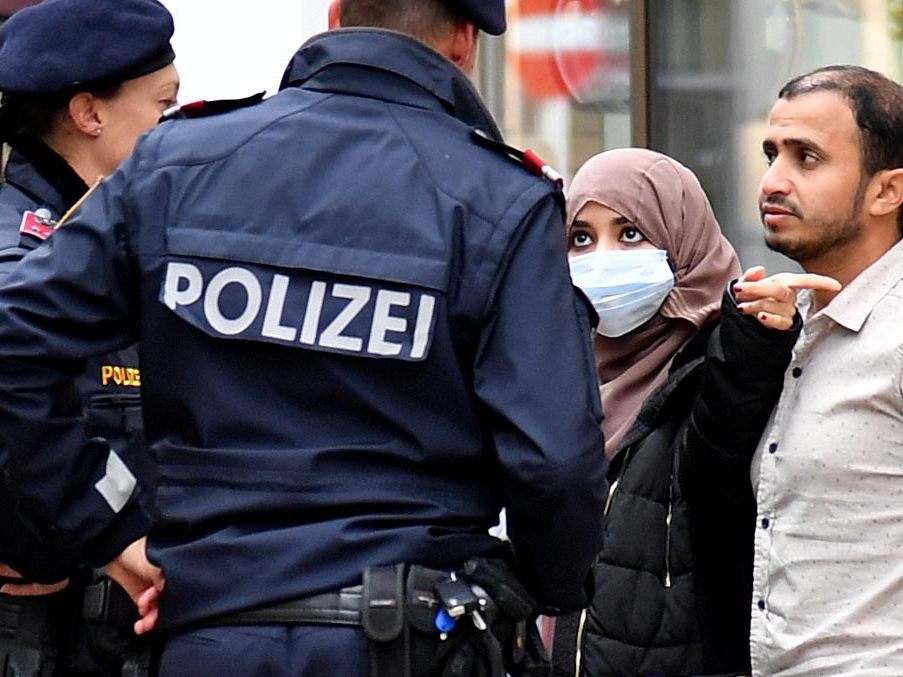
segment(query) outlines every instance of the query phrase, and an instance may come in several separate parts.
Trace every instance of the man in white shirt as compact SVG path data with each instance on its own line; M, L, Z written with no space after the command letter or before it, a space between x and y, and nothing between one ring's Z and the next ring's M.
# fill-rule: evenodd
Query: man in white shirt
M833 66L817 70L788 82L772 109L763 149L769 165L760 185L760 208L768 246L799 262L807 272L833 276L843 284L842 292L799 292L799 307L805 322L785 377L784 391L752 461L751 476L757 499L751 650L753 675L876 675L903 676L903 242L903 87L879 74L856 66Z

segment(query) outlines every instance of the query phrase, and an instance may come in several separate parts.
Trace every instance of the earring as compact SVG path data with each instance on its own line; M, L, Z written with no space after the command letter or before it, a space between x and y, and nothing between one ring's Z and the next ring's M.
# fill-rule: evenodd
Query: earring
M101 126L94 130L95 137L96 136L100 136L103 130L103 128Z

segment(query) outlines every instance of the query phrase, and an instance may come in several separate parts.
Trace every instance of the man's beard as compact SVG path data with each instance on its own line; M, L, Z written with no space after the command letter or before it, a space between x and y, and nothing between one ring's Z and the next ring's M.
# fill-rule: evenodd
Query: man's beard
M768 248L784 255L802 264L821 257L832 250L846 245L856 240L862 231L861 210L864 199L865 182L860 182L851 211L845 218L828 221L824 219L806 222L805 233L799 233L797 237L779 238L766 227L765 234L765 242ZM773 200L766 200L765 204L772 204L788 207L781 198ZM802 221L801 213L797 210L793 210L795 215Z

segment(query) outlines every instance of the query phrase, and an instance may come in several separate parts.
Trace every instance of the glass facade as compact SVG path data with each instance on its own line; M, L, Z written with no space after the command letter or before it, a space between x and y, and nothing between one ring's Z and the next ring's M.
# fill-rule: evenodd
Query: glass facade
M745 266L763 262L771 271L796 269L794 263L765 249L756 205L757 185L766 165L760 148L768 113L782 84L794 76L829 63L857 63L899 79L903 58L903 0L509 0L510 29L504 37L488 39L483 50L480 85L512 144L532 147L569 178L586 158L606 148L633 145L650 147L675 157L697 173L729 238L737 248Z

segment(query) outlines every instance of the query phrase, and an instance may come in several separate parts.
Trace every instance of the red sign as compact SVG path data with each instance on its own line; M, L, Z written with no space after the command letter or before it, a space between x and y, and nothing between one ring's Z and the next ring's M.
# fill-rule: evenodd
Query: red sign
M527 93L534 98L572 97L578 100L593 99L593 92L606 88L603 79L629 77L629 5L615 0L516 0L512 7L508 43L509 55Z

